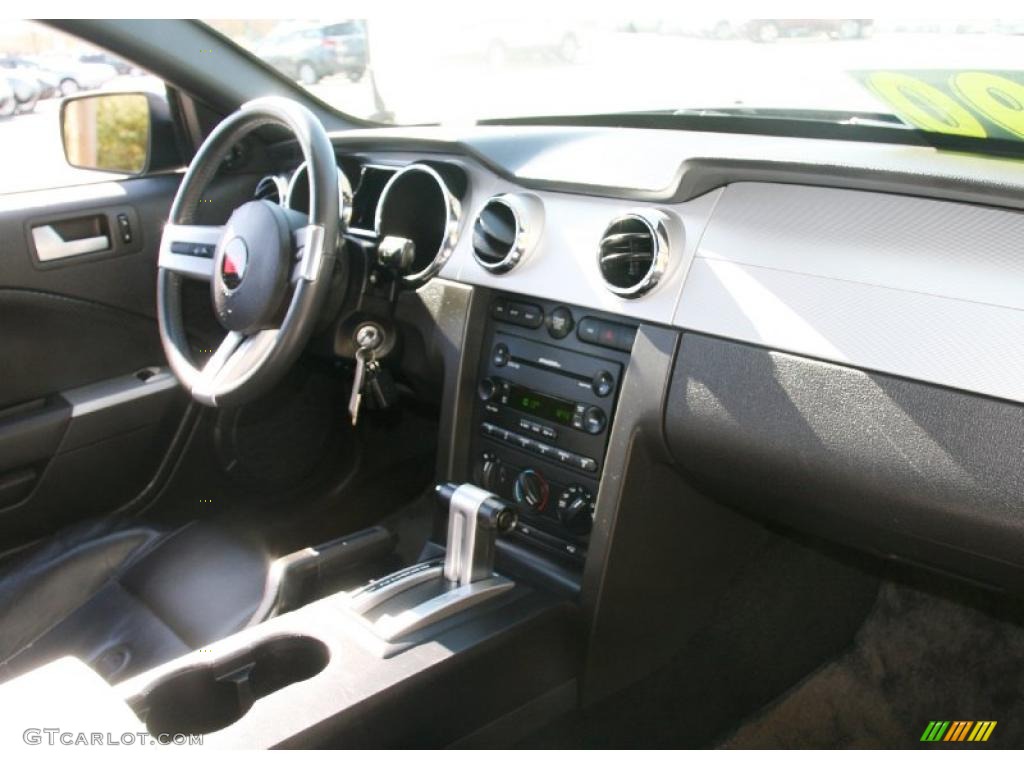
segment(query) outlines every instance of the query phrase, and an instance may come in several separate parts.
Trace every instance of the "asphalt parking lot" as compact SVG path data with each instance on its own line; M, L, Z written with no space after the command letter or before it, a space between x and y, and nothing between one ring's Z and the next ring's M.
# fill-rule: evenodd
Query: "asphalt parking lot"
M957 68L1016 70L1024 69L1024 37L999 34L878 34L866 39L835 41L825 38L791 39L765 45L743 40L710 40L679 36L636 33L581 33L577 60L567 64L550 56L512 55L498 67L478 53L456 52L449 47L415 48L405 40L391 50L384 44L372 43L374 75L352 84L343 74L324 79L310 89L326 101L365 118L376 111L373 81L383 102L399 123L444 122L460 124L488 117L747 105L878 111L880 103L850 74L859 70ZM0 193L83 183L112 177L67 167L63 157L58 127L59 99L40 101L33 113L0 120ZM106 88L146 89L160 82L147 77L121 77Z

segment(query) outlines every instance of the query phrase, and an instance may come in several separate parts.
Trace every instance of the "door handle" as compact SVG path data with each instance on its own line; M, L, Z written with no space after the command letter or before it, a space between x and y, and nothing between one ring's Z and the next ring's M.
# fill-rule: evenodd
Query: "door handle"
M32 234L39 261L44 262L104 251L110 248L110 241L108 236L104 234L66 241L50 224L32 228Z

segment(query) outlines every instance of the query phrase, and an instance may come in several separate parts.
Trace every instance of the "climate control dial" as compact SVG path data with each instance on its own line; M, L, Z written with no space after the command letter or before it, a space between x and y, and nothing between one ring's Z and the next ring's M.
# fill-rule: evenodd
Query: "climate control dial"
M594 505L594 498L592 493L582 486L573 484L560 494L556 506L557 515L562 525L571 533L581 536L590 532L593 523Z
M546 479L538 471L531 469L523 469L516 478L513 490L516 502L525 504L535 511L542 511L546 508L550 493L550 487Z

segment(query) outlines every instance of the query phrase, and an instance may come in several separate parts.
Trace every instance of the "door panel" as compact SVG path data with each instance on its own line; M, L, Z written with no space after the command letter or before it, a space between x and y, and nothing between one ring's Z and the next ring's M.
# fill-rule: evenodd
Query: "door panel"
M0 381L0 550L48 533L77 519L105 514L130 501L149 484L182 417L187 399L166 370L155 317L156 256L161 230L180 176L167 176L3 196L0 200ZM61 243L83 243L68 250L88 251L61 257Z
M146 178L0 196L0 287L26 289L76 298L137 314L150 319L155 318L156 255L161 231L180 180L178 173ZM48 223L70 221L91 216L105 216L114 241L111 248L101 252L47 262L38 261L31 231L33 227ZM122 243L117 233L117 214L133 216L132 243Z
M5 375L0 378L0 408L10 407L29 400L162 363L163 354L153 318L62 294L15 288L0 288L0 359L5 360ZM138 289L125 288L125 293L145 290L140 279ZM155 280L146 286L149 294L154 292ZM110 279L116 282L116 270L111 269Z

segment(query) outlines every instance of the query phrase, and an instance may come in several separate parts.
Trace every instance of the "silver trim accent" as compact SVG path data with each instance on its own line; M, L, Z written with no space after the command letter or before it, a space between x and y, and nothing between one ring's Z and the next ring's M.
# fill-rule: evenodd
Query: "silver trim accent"
M234 331L227 333L215 352L202 368L198 370L190 389L193 398L206 405L217 406L217 397L226 391L232 391L240 381L244 381L259 367L264 364L270 352L276 347L280 329L267 329L248 336Z
M361 615L366 613L394 597L418 585L440 579L443 574L443 566L439 564L426 567L422 564L415 564L353 591L340 593L340 597L346 608ZM383 579L389 582L383 586L378 586Z
M227 226L181 225L168 222L165 226L162 234L158 256L158 267L178 274L206 281L212 280L214 265L217 256L216 249ZM213 258L208 258L175 253L170 249L172 242L182 242L199 243L215 246L215 252Z
M338 177L339 207L339 218L346 228L351 220L352 212L353 191L348 179L340 167L337 167ZM294 171L288 181L285 195L281 204L285 207L294 210L291 205L291 201L298 176L308 167L308 161L303 161Z
M450 191L438 172L431 167L420 163L413 163L400 169L390 178L381 192L375 214L374 226L377 236L385 236L381 231L382 213L388 194L396 182L406 174L414 172L422 172L431 176L440 188L446 211L446 218L444 232L438 251L428 265L420 272L409 275L403 275L400 279L403 284L410 287L417 287L436 275L442 268L451 256L458 240L458 231L461 215L461 203Z
M299 270L300 278L308 282L313 282L320 276L324 259L325 234L323 226L311 224L293 231L294 235L296 246L302 248L302 253Z
M260 179L255 186L253 194L255 199L260 200L268 199L259 196L259 191L265 182L269 181L273 183L277 192L277 198L276 203L283 206L288 192L288 181L279 175L268 175Z
M599 242L597 256L599 273L606 288L611 292L623 298L638 298L652 291L659 283L668 269L671 246L667 219L669 214L656 209L638 209L617 217L611 221L603 231ZM623 288L613 285L606 280L600 263L601 255L600 244L613 226L627 220L640 221L651 232L653 248L652 263L642 279L634 285Z
M374 622L372 626L374 633L385 641L394 642L416 631L439 622L462 611L509 590L514 586L514 582L501 576L494 575L490 578L451 588L435 597L395 615L383 615Z
M100 253L110 248L110 241L107 235L100 235L67 241L50 225L32 227L32 235L37 257L40 262L46 262L95 253Z
M494 545L495 531L478 531L479 512L483 504L495 496L491 493L471 484L461 484L455 491L450 501L447 543L444 566L444 576L446 580L464 586L494 576Z
M75 418L112 407L176 387L179 383L168 368L157 368L152 375L145 379L139 378L138 374L129 374L87 385L62 392L61 396L71 405L71 417Z
M490 198L483 206L474 223L488 206L495 204L503 205L512 213L515 224L515 236L508 253L501 261L491 264L480 259L475 248L471 248L474 260L483 268L494 274L504 274L510 271L531 254L540 238L544 223L544 213L543 204L538 197L524 193L504 193Z

